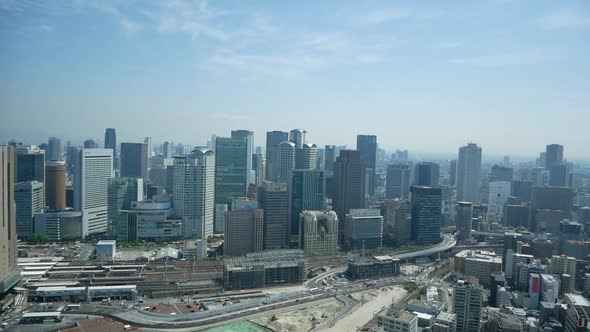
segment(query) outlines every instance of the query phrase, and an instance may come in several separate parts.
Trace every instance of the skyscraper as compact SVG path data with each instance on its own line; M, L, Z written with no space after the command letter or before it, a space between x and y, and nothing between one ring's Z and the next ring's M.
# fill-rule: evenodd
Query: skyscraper
M120 163L121 177L143 178L146 182L148 179L148 171L147 144L141 143L121 143L121 154Z
M30 147L23 150L17 150L16 159L16 182L38 181L44 183L45 181L45 151L35 148Z
M283 183L287 183L289 179L289 175L291 171L295 168L296 158L296 144L291 141L285 141L280 144L279 174L277 181Z
M289 208L288 192L286 186L268 181L264 181L260 187L258 187L257 197L260 209L263 209L264 218L263 229L263 249L282 249L288 247L287 237L289 232L288 217L288 206Z
M50 137L48 143L46 156L46 160L62 160L63 151L62 150L61 140L58 138L54 137Z
M273 181L277 181L279 176L280 152L280 144L283 142L288 140L288 133L281 131L272 131L266 133L266 179Z
M552 166L556 165L564 163L563 162L563 158L564 148L562 145L556 144L551 144L546 146L545 159L545 169L550 170Z
M562 164L553 164L551 167L550 165L549 183L550 186L559 187L564 187L568 186L568 181L569 169L567 164L560 163Z
M451 160L450 163L450 175L449 173L450 186L454 187L456 185L457 169L457 160Z
M456 332L465 332L480 331L480 324L483 289L478 284L477 286L469 283L463 280L459 280L457 284L454 288L454 312L457 316Z
M418 186L439 187L440 167L437 163L431 162L420 162L415 165L414 175L414 179L413 184Z
M66 207L66 167L64 161L49 161L46 166L46 176L45 189L46 203L50 210L64 210Z
M265 173L266 170L265 165L265 161L263 157L262 153L255 153L257 154L253 154L253 160L252 158L253 167L253 171L255 175L255 179L254 183L257 187L260 186L265 179L266 178Z
M387 171L386 186L386 198L390 199L399 198L403 199L407 199L409 195L410 179L410 166L406 164L397 163L399 164L392 164L388 165Z
M375 184L376 165L377 143L377 136L373 135L357 135L357 139L356 148L360 153L362 162L366 170L365 175L369 177L367 177L368 183L366 183L367 190L366 194L373 197Z
M44 206L44 192L43 183L36 181L18 182L14 187L14 193L16 212L16 232L18 237L24 239L30 239L33 235L34 216L42 211L41 210Z
M91 149L98 148L98 144L92 139L88 139L83 142L83 147L86 149Z
M338 220L345 220L347 214L353 209L364 208L365 199L365 168L361 159L360 152L355 150L341 150L339 156L334 164L333 197L333 209L338 216ZM344 233L344 223L339 223L339 238L342 242Z
M16 270L17 266L17 246L14 193L15 163L14 148L11 146L0 146L0 244L0 294L4 294L14 286L20 279L20 273Z
M473 143L470 143L466 146L464 146L459 149L459 157L457 167L457 200L462 201L468 201L476 204L480 201L479 196L481 164L482 153L482 149Z
M248 130L233 130L231 133L231 138L238 139L244 139L247 143L247 155L245 175L246 177L246 185L246 191L250 183L255 183L255 175L253 172L252 156L254 152L254 141L253 132Z
M410 191L410 198L412 221L412 240L419 244L429 244L438 243L440 240L441 214L442 206L442 190L438 187L411 186Z
M514 169L512 168L498 165L494 165L492 168L489 181L491 182L498 181L506 181L511 182L513 179L514 173Z
M333 172L333 165L336 159L336 146L334 145L325 145L324 152L324 170L331 173Z
M295 148L298 149L302 149L303 145L306 141L306 131L302 129L294 129L290 131L289 136L289 140L295 144Z
M108 128L105 130L104 141L104 148L107 149L111 149L113 152L113 156L116 157L117 155L117 144L116 133L115 128Z
M230 204L233 199L239 197L245 197L247 192L248 179L246 177L248 144L246 139L238 138L232 138L216 137L215 167L215 204Z
M108 232L108 180L113 177L112 158L112 150L108 149L80 149L75 162L74 187L74 209L82 212L82 236L85 237L92 234Z
M289 211L288 222L290 226L289 230L289 234L297 234L299 230L299 216L302 211L307 210L324 210L325 184L324 171L312 169L314 170L293 170L288 186L289 198Z
M302 149L295 149L295 169L317 169L317 158L318 150L316 145L312 143L304 143Z
M174 171L173 182L175 199L174 204L176 212L183 220L182 228L184 237L195 237L204 238L213 235L216 189L216 180L215 167L217 159L212 151L204 147L197 147L190 155L174 157L173 173ZM240 178L244 179L245 173L242 168L237 170L235 174ZM221 143L218 137L217 147L218 151L223 150L225 146L225 142ZM240 193L246 190L244 187L235 184L236 190L239 186ZM244 142L240 138L238 142ZM241 159L245 160L245 154Z
M164 157L165 158L171 158L172 154L172 145L170 142L166 141L162 144L162 154Z
M455 220L456 228L459 233L457 240L462 243L470 239L471 235L472 226L473 208L473 203L469 202L457 202L455 213Z

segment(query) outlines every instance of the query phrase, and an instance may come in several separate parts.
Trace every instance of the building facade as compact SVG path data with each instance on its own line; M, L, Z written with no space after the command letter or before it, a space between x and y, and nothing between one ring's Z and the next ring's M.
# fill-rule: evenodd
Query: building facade
M476 204L480 202L480 175L481 169L482 149L473 143L470 143L466 146L464 146L459 149L459 156L457 166L457 200L462 201L468 201Z

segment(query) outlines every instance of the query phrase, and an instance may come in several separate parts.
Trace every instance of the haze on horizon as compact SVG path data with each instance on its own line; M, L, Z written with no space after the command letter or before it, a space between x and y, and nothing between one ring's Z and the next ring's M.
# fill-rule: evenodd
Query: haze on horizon
M440 2L434 1L403 2L381 1L358 2L322 1L249 3L234 1L106 1L66 0L57 2L0 0L0 143L13 138L37 144L53 135L68 141L103 137L105 127L115 127L121 141L142 141L144 136L190 144L204 144L212 134L227 136L233 128L254 130L256 145L264 145L265 131L304 128L314 143L354 146L356 134L376 134L381 148L455 154L458 147L472 141L483 147L484 155L536 156L548 143L564 144L566 158L589 160L590 124L590 3L585 1L515 1L505 0Z

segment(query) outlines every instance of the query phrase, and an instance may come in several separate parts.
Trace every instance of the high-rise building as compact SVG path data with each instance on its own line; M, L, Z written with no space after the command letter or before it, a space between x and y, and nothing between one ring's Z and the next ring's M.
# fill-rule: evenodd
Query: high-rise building
M299 247L304 250L306 256L325 255L335 255L337 249L339 228L337 214L333 211L303 211L300 216Z
M345 226L345 243L348 248L353 250L376 249L382 247L383 231L383 217L382 217L379 209L351 209L349 213L346 217Z
M227 204L215 204L214 225L214 234L223 234L224 230L224 226L225 212L229 210L229 205Z
M148 162L149 164L149 159L152 157L153 153L152 138L150 137L145 137L144 140L144 144L148 145L147 146L147 154Z
M532 195L532 182L524 180L513 180L511 186L511 196L515 197L521 202L530 202Z
M148 176L148 171L147 144L141 143L121 143L121 152L120 163L121 177L144 178L147 182Z
M242 256L246 253L263 251L263 229L264 217L263 210L257 208L256 201L249 201L254 204L232 204L232 211L225 212L224 231L224 245L223 243L224 256Z
M288 231L290 235L298 234L299 228L300 213L305 210L324 210L325 184L324 171L318 170L306 170L295 170L291 171L291 176L288 185L289 201L289 209L288 222L290 226Z
M454 186L453 187L456 185L457 171L457 160L451 160L450 163L450 175L449 173L450 186Z
M224 173L215 174L218 157L210 150L204 147L196 147L190 155L174 157L173 173L174 189L174 205L176 212L183 219L183 236L205 238L213 235L216 191L217 187L216 176L219 175L225 182L229 179L222 176L228 174L235 175L237 179L244 180L245 173L242 166L231 170L232 165L225 164ZM226 194L235 190L235 194L245 193L241 182L233 183L229 181L222 184ZM224 153L229 153L232 149L224 150L227 146L218 137L217 148ZM242 155L239 161L244 163L246 155ZM237 142L246 142L239 138ZM224 159L229 157L225 154ZM227 162L227 158L223 162Z
M44 183L45 181L45 155L44 151L36 148L29 147L22 150L20 149L16 151L16 182L38 181Z
M490 182L499 181L506 181L510 182L513 180L514 174L514 169L512 168L498 165L494 165L492 168L489 180Z
M277 181L283 183L287 183L289 179L290 173L295 167L296 159L296 144L291 141L285 141L280 144L279 172Z
M547 170L550 170L552 166L560 164L564 163L563 162L563 158L564 148L562 145L556 144L551 144L546 146L545 159L545 165L544 165Z
M283 142L288 140L288 133L281 131L272 131L266 133L266 179L273 181L277 181L279 177L280 163L280 144Z
M239 197L246 197L248 181L246 174L248 158L247 154L248 148L248 143L246 139L240 138L232 138L216 137L215 165L215 204L230 204L233 199Z
M465 332L480 331L480 324L483 290L480 286L474 285L460 279L454 289L454 312L457 316L456 332Z
M288 217L289 197L287 188L283 185L268 181L264 181L257 191L257 197L260 209L263 209L264 218L263 231L263 247L265 250L270 249L282 249L288 247L288 236L289 232Z
M260 186L265 179L266 178L265 173L266 168L265 167L265 161L262 154L261 153L257 153L252 156L253 170L253 171L255 175L255 179L254 183L256 187Z
M376 169L377 141L377 136L373 135L357 135L357 141L356 150L360 152L362 162L365 168L365 174L367 177L366 189L366 194L370 196L374 195Z
M93 149L98 148L98 145L95 140L91 139L88 139L83 142L83 147L86 149Z
M442 213L442 189L437 187L411 186L410 191L410 199L412 219L412 240L419 244L433 244L440 242L440 232Z
M111 178L108 182L108 233L113 237L117 237L123 241L128 241L126 228L127 226L125 216L122 211L131 209L132 202L143 201L144 195L143 189L144 187L144 181L140 178Z
M464 242L469 240L471 236L472 225L473 209L473 203L469 202L463 202L459 201L456 206L455 215L455 222L457 231L459 232L458 239L459 242Z
M62 160L63 156L61 141L59 138L54 137L50 137L48 143L46 155L46 160Z
M62 210L66 209L66 166L64 161L48 161L46 167L46 176L45 189L46 205L53 210Z
M534 209L559 210L570 212L573 206L573 199L574 195L572 188L562 187L533 187L532 198L532 205Z
M389 230L393 233L392 238L396 246L406 245L410 243L411 239L412 224L411 219L411 206L407 200L394 199L396 200L388 199L384 203L384 223L387 224ZM384 227L384 233L385 231L385 225Z
M75 210L82 212L82 236L85 237L92 234L108 232L108 180L113 177L112 158L112 150L108 149L80 149L75 162L74 187L74 200L73 204Z
M402 199L406 199L409 197L410 177L411 172L409 164L403 164L399 163L397 164L392 164L388 165L387 171L386 186L386 198L391 199L398 198Z
M570 257L563 255L560 256L552 255L549 270L549 274L561 275L559 276L566 274L570 276L567 283L562 283L562 292L570 293L575 291L575 287L576 265L577 261L574 257Z
M138 201L131 203L130 208L121 211L121 217L117 239L121 241L129 242L146 241L168 241L180 239L182 235L182 220L178 217L174 216L170 201L161 197L159 200L150 200Z
M361 159L360 152L355 150L341 150L339 156L334 164L333 197L333 209L338 216L338 220L344 220L351 209L365 208L365 168ZM344 223L339 223L339 240L343 242L344 230Z
M295 169L317 169L317 158L318 150L316 145L312 143L304 143L302 149L295 149Z
M457 167L457 200L463 201L467 201L475 203L479 203L481 162L482 156L482 149L473 143L470 143L466 146L464 146L459 149L459 155Z
M332 173L333 171L333 166L336 159L337 153L336 155L337 150L335 145L325 145L324 152L324 171Z
M0 145L0 245L0 294L4 294L12 288L20 279L20 274L17 270L17 246L14 191L15 165L14 147L10 146Z
M116 132L115 128L108 128L105 130L104 141L104 148L107 149L111 149L113 152L113 156L116 157L117 155L117 145Z
M27 239L31 239L34 233L34 218L36 214L40 213L44 205L44 192L43 183L36 181L18 182L14 187L14 193L16 212L16 233L19 238Z
M246 141L246 146L247 150L245 175L246 179L246 185L246 191L250 183L255 183L255 175L253 169L252 156L254 152L254 135L252 131L246 130L233 130L231 133L231 138L236 139L241 139Z
M431 162L420 162L415 165L414 172L414 177L413 184L418 186L437 187L439 186L440 167L437 163Z
M295 144L295 148L298 149L302 149L303 145L306 141L306 131L302 129L294 129L290 131L289 136L289 140Z
M568 182L569 168L567 164L555 164L550 167L549 178L549 185L556 187L568 187Z
M171 143L167 141L165 141L162 145L162 154L164 157L165 158L171 158L172 156L172 148L173 148Z
M504 206L506 204L511 193L511 183L507 181L495 181L489 183L488 209L488 214L501 214Z

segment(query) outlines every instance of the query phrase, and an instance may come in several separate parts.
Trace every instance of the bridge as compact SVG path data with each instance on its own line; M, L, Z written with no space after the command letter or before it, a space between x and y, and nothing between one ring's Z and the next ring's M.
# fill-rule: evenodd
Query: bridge
M444 252L449 251L457 244L456 238L451 234L446 233L442 235L444 240L439 243L425 248L416 250L398 253L391 254L389 256L395 259L405 260L418 258L421 257L427 257L432 255L439 254Z

